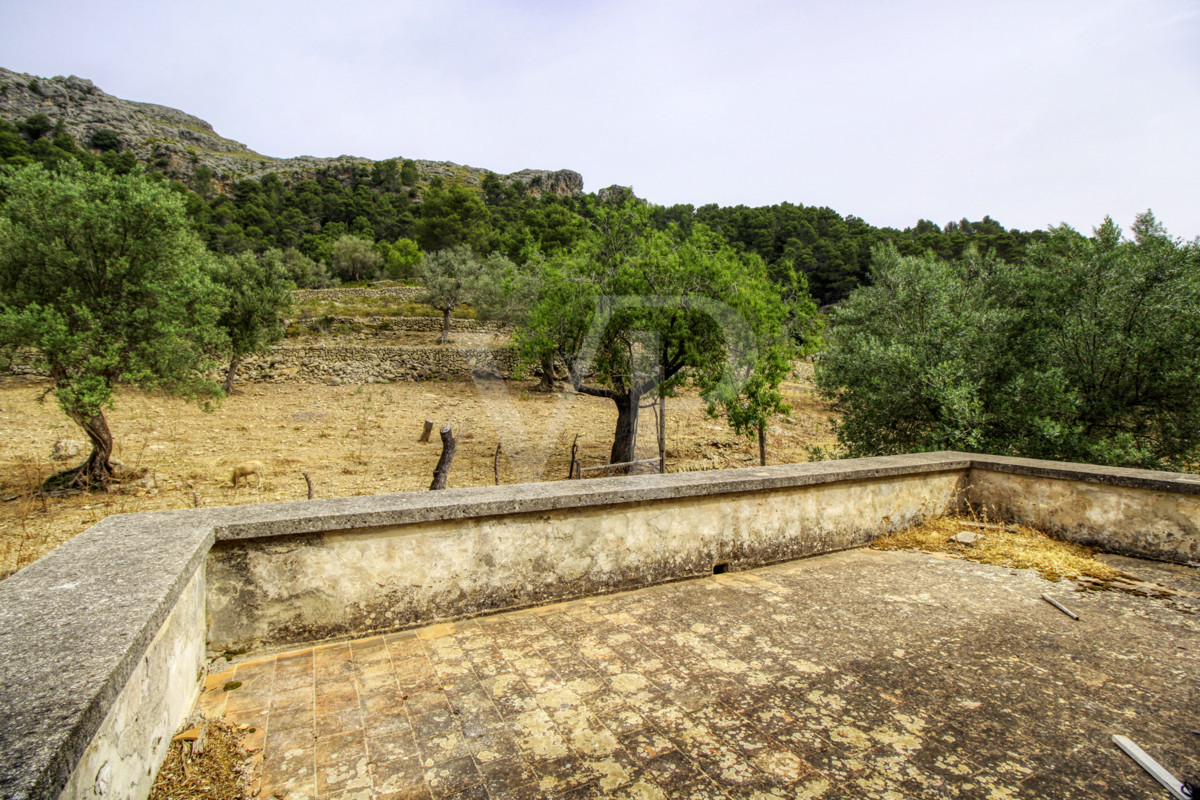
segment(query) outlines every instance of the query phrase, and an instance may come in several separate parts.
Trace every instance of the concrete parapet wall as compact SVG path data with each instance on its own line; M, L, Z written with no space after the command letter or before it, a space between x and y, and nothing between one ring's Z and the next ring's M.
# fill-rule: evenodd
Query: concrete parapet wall
M1200 489L1200 476L1161 473L1019 459L991 459L979 456L969 474L967 497L973 505L994 510L1004 519L1020 522L1103 550L1146 558L1187 563L1200 562L1200 495L1191 492Z
M209 647L215 652L254 649L354 635L712 574L715 568L741 569L864 545L882 534L943 513L958 497L961 472L943 472L724 494L580 505L546 512L514 513L294 536L218 542L209 556Z
M148 796L158 769L165 759L170 741L179 721L187 716L195 704L207 662L205 655L205 578L203 568L194 575L116 698L60 795L62 800L100 796L116 798L140 798Z
M873 536L968 501L1106 548L1156 558L1192 562L1200 550L1200 477L944 452L712 472L653 475L111 516L0 584L0 797L22 800L88 796L103 787L111 796L142 798L165 751L164 738L182 722L201 680L198 608L206 606L205 635L209 649L244 643L261 646L395 629L452 617L706 574L719 564L735 569L865 544Z

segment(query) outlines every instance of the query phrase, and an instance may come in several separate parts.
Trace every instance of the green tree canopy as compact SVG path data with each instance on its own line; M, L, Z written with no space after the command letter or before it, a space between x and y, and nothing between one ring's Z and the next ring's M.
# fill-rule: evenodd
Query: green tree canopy
M216 256L212 276L224 295L218 325L226 332L229 341L230 361L223 389L226 394L231 393L238 365L249 354L266 350L270 345L282 339L285 331L284 316L291 308L291 291L296 287L288 276L282 253L273 249L260 257L248 252L232 256Z
M499 283L505 273L513 270L514 266L510 260L500 254L493 254L485 258L478 255L465 244L453 248L426 254L417 267L417 277L426 290L420 300L443 312L443 325L439 341L446 344L449 340L450 316L453 310L462 305L475 302L488 295L491 286Z
M558 355L566 364L576 391L614 401L618 414L610 463L633 461L639 408L643 395L664 393L688 379L702 388L713 408L735 409L729 419L739 431L756 424L758 411L779 404L769 393L786 373L791 346L785 331L788 311L759 258L737 253L701 224L685 232L673 226L659 231L652 224L654 208L634 199L619 205L606 204L597 209L590 235L570 251L540 264L538 299L517 336L526 361L547 363L547 355ZM757 379L759 388L749 397L741 390ZM756 411L743 413L746 404L756 405Z
M1067 227L1052 228L1045 240L1030 244L1026 258L1014 265L972 252L952 263L934 255L902 257L892 246L874 252L872 285L858 289L832 313L832 326L817 374L819 388L844 412L838 438L850 456L952 449L1162 469L1183 469L1194 463L1200 439L1200 318L1200 250L1171 239L1149 213L1138 216L1131 241L1108 219L1088 238Z
M114 151L118 152L122 149L122 145L119 135L114 131L107 129L95 129L90 136L90 143L93 148L102 151Z
M401 238L387 246L387 252L385 257L386 267L389 276L395 279L409 279L413 277L414 270L421 260L422 255L419 247L415 241L405 238Z
M466 245L478 251L485 248L490 231L488 210L479 194L458 183L453 183L447 188L432 185L425 193L415 231L416 240L426 253L454 248L459 245Z
M334 273L340 278L347 281L356 281L373 278L377 276L384 261L383 257L369 240L356 236L346 234L341 236L333 243L331 255Z
M337 283L330 274L325 264L313 260L295 248L288 248L282 251L268 249L267 253L275 252L279 254L280 264L291 281L301 288L326 288Z
M55 124L45 113L39 113L30 116L18 123L18 127L21 133L31 142L41 138L54 129Z
M102 409L112 405L114 384L124 382L190 396L218 391L201 373L226 340L216 322L220 296L203 267L208 254L185 218L182 204L176 193L139 172L117 176L66 165L55 175L36 165L0 174L0 193L5 199L0 211L0 349L29 348L54 382L54 393L63 411L87 433L93 448L89 459L73 477L78 484L99 485L109 478L112 438Z

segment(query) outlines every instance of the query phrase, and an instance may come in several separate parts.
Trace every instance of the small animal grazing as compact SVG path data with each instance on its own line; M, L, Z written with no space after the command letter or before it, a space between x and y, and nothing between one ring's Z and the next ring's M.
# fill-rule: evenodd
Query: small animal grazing
M254 475L257 477L257 487L261 489L262 478L265 468L261 462L257 461L246 461L235 466L232 472L232 483L234 488L237 487L239 478L244 478L248 481L249 476Z

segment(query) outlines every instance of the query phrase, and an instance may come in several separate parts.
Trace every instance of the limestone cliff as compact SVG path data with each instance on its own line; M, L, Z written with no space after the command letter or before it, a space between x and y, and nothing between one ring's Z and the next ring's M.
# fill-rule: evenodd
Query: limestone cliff
M45 78L0 68L0 117L13 122L41 113L56 121L61 119L80 146L88 146L95 131L108 130L117 134L123 149L132 152L149 167L181 180L188 180L200 165L211 169L220 185L228 186L238 179L259 177L268 173L281 173L284 178L301 179L321 168L373 163L368 159L346 155L330 158L307 156L279 158L259 154L243 144L216 134L210 123L172 107L125 100L103 92L87 79L74 76ZM522 181L533 195L549 192L561 197L583 193L583 177L571 170L526 170L499 176L504 182ZM451 163L414 159L422 184L438 176L477 187L489 171Z

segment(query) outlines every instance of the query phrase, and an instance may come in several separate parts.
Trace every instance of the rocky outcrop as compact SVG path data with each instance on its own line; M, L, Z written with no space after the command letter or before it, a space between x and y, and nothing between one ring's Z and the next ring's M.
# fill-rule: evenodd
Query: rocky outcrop
M307 156L277 158L258 153L241 143L218 135L207 121L170 107L121 99L103 92L89 80L74 76L46 78L0 68L0 117L14 122L36 114L45 114L53 120L62 119L77 142L86 147L97 130L111 130L118 135L123 149L133 152L142 162L179 180L189 181L200 165L212 170L219 186L226 189L235 181L278 172L288 181L305 179L320 169L344 167L348 177L351 166L373 164L369 159L346 155L330 158ZM526 170L498 177L508 184L521 180L533 195L549 192L559 197L583 193L583 181L579 173L569 171ZM479 187L489 170L446 162L415 160L422 185L437 177Z
M620 204L628 200L637 198L632 188L628 186L613 185L600 189L597 193L597 198L604 203Z
M583 193L583 178L579 173L569 170L560 170L552 172L538 170L526 169L503 177L502 180L512 181L519 180L524 183L530 194L539 196L547 193L560 197L575 196Z

